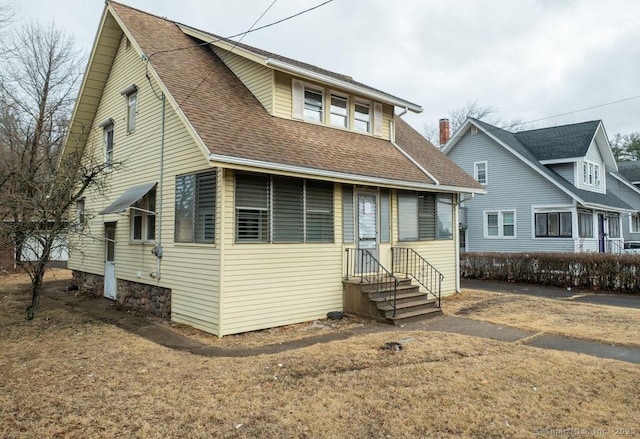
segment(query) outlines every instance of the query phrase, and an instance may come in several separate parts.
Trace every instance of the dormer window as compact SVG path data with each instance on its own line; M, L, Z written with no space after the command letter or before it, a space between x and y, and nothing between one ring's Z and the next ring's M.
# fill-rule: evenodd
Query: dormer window
M305 86L304 93L304 119L316 122L323 123L323 95L322 91L306 87Z
M583 183L589 186L600 187L601 183L600 178L600 166L593 163L583 162Z
M344 97L333 94L331 96L330 119L330 124L333 126L343 128L348 128L348 99Z
M356 102L355 104L354 119L354 125L356 130L369 133L371 129L370 103Z

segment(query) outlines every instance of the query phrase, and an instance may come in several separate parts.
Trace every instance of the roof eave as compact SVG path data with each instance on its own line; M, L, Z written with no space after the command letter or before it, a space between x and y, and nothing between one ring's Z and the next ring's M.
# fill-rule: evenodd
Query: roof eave
M594 209L598 210L611 211L623 213L632 213L636 212L636 210L604 205L596 203L583 202L579 203L585 207Z
M338 181L344 181L373 184L403 189L424 190L429 190L441 192L472 193L473 194L486 194L486 190L468 187L463 187L448 185L405 181L379 177L353 174L343 172L319 169L264 161L211 153L209 156L209 161L227 165L268 170L280 172L305 175Z

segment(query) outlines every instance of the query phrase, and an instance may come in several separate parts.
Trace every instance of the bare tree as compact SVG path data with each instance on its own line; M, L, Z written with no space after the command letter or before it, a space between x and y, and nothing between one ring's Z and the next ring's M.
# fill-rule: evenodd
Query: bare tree
M38 307L43 278L52 252L62 236L79 225L69 217L69 210L86 191L102 184L102 177L105 171L104 164L83 163L81 155L73 153L60 157L62 143L66 134L81 70L82 59L74 48L73 41L53 25L26 24L15 32L9 55L0 60L0 148L2 155L0 166L0 232L14 243L16 261L30 276L32 284L31 304L26 311L27 318L32 320ZM20 260L26 245L32 255L29 261Z
M504 121L499 118L495 117L498 112L495 106L485 106L481 105L476 101L466 103L466 105L452 109L448 112L447 118L449 119L451 133L455 133L464 123L468 118L472 118L484 121L498 127L512 132L530 129L530 124L526 123L521 119L513 119L509 121ZM424 135L429 141L435 145L439 145L439 129L438 124L424 124Z

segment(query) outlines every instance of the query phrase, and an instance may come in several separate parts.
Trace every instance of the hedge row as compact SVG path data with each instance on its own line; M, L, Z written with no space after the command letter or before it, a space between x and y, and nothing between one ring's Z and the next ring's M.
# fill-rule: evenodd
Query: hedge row
M520 282L586 289L595 289L605 292L640 294L640 256L634 255L600 254L594 253L462 253L460 259L461 276L467 278Z

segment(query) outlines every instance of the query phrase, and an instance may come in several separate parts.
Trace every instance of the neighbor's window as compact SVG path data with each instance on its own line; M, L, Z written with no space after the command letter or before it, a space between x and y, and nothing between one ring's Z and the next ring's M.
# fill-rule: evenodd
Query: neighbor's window
M364 132L371 132L371 124L370 103L357 102L355 103L354 120L354 126L356 130Z
M488 166L487 161L483 161L479 162L474 162L474 177L480 184L485 185L488 183Z
M572 237L572 219L571 212L547 212L545 213L535 213L535 237Z
M177 176L175 190L175 216L174 241L179 242L213 244L215 239L215 216L216 194L216 170L199 173Z
M343 128L348 128L348 99L344 97L332 94L331 96L330 117L330 124L333 126Z
M398 213L399 241L410 241L444 239L452 239L453 218L451 194L439 194L420 192L398 192Z
M137 110L138 94L137 89L127 95L127 132L131 133L131 132L135 131L136 115Z
M104 159L105 165L108 169L113 163L114 138L114 126L115 125L111 124L104 127Z
M593 238L593 214L588 212L578 212L578 230L580 238Z
M635 214L630 216L630 232L633 233L640 233L640 214Z
M607 215L608 227L608 232L609 238L621 238L620 229L620 218L619 214L613 214L611 213Z
M258 174L238 173L235 180L236 230L236 242L333 242L334 229L333 224L333 184L286 177L274 177Z
M154 187L141 199L132 206L130 210L131 222L131 240L140 242L145 241L154 241L155 237L156 215L155 216L156 206L156 189Z
M304 119L316 122L323 123L323 95L322 91L313 88L305 87L304 90Z
M515 211L496 211L494 212L485 212L485 232L484 234L485 238L513 238L516 236L515 227Z

